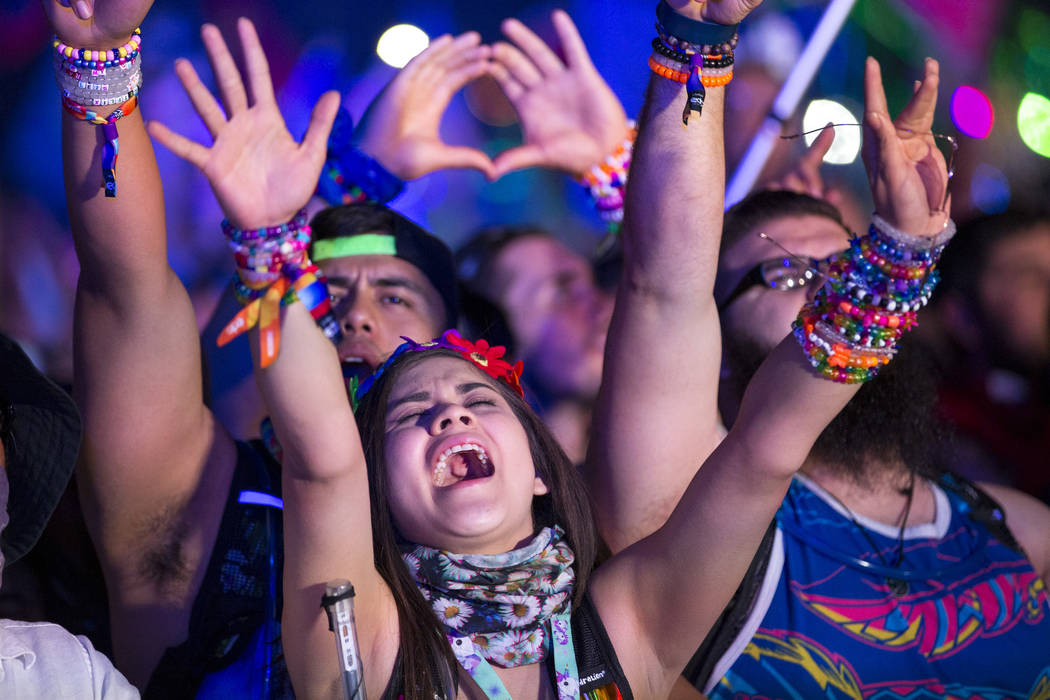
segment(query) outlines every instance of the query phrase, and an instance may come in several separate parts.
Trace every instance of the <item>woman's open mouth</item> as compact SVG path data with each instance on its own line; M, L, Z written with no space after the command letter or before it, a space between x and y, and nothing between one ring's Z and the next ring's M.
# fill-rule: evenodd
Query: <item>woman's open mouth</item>
M450 486L463 481L486 478L494 474L494 466L484 448L475 443L467 442L448 447L437 459L432 472L432 479L435 486L440 487Z

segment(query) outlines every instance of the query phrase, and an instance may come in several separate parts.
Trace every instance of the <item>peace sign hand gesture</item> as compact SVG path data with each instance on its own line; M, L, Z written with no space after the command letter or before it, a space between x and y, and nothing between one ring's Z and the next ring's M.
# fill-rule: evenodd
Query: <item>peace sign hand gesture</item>
M225 108L225 112L200 80L192 65L183 58L176 62L176 72L197 112L214 138L214 144L209 148L175 133L158 121L148 125L150 135L177 155L197 166L207 178L226 216L236 228L257 228L290 220L314 192L326 154L327 139L340 103L340 95L335 91L324 94L315 106L307 132L301 144L292 138L277 107L267 61L252 22L241 17L237 27L244 54L251 103L238 69L218 28L209 24L203 25L201 34Z
M937 147L931 131L938 93L939 65L935 59L926 58L924 79L917 84L914 95L895 120L890 119L878 62L869 56L865 68L865 134L863 156L877 213L897 228L913 235L933 236L941 231L947 223L950 209L946 195L949 176L946 160Z

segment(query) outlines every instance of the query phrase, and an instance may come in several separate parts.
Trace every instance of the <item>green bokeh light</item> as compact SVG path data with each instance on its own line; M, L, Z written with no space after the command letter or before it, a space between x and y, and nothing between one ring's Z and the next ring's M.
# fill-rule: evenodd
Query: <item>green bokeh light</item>
M1024 62L1024 76L1029 90L1036 93L1050 94L1050 46L1035 46L1028 52Z
M1030 7L1022 9L1018 24L1018 34L1024 49L1028 51L1037 46L1047 44L1050 39L1050 15Z
M1045 157L1050 158L1050 99L1042 95L1030 92L1025 95L1020 104L1017 117L1018 129L1022 140L1032 150Z

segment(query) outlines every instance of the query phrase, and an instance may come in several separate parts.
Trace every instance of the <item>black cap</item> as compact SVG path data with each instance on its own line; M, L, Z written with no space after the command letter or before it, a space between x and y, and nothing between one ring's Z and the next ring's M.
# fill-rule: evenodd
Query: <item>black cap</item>
M82 431L80 416L71 398L65 392L39 372L16 342L0 333L0 411L4 412L4 435L5 469L10 488L7 507L10 521L0 537L0 545L7 563L12 563L29 551L37 541L58 504L72 476L80 444Z

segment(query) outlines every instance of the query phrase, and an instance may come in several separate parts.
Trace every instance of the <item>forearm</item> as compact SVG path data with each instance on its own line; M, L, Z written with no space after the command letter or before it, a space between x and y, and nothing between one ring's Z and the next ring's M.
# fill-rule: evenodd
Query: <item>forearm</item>
M649 89L628 186L624 229L625 267L607 343L601 395L596 410L588 473L604 537L615 551L654 531L664 522L701 463L717 443L721 431L716 403L720 348L719 322L712 295L721 226L724 177L722 126L724 88L710 88L702 114L692 116L687 127L681 123L686 90L678 83L654 76ZM648 427L643 431L635 429L644 419Z
M341 477L353 470L359 471L361 478L365 478L359 438L334 346L320 331L302 303L293 303L283 308L279 352L268 368L256 370L255 376L285 456L285 467L294 478L310 481L321 481ZM259 332L254 330L251 337L253 353L258 359Z
M674 663L682 666L716 620L747 569L791 481L819 434L855 393L856 385L839 384L819 377L808 364L793 337L788 337L776 348L756 374L745 399L743 410L728 437L721 443L695 475L666 524L651 537L636 545L652 555L643 569L639 588L654 591L653 600L682 600L688 602L671 610L654 606L645 613L652 617L651 632L658 655L669 668Z
M163 193L152 146L144 127L141 111L137 109L116 123L119 134L118 197L105 197L101 186L102 158L102 136L100 127L77 119L64 111L62 115L63 166L68 211L81 270L81 286L102 295L119 308L138 300L143 292L158 295L165 291L173 276L167 262ZM116 106L97 108L100 116L107 116Z
M691 117L687 125L682 125L682 107L686 99L685 86L653 74L650 81L631 166L631 177L626 195L624 235L625 257L625 281L634 292L662 298L699 300L711 297L721 233L725 178L723 124L725 88L709 88L702 113Z

